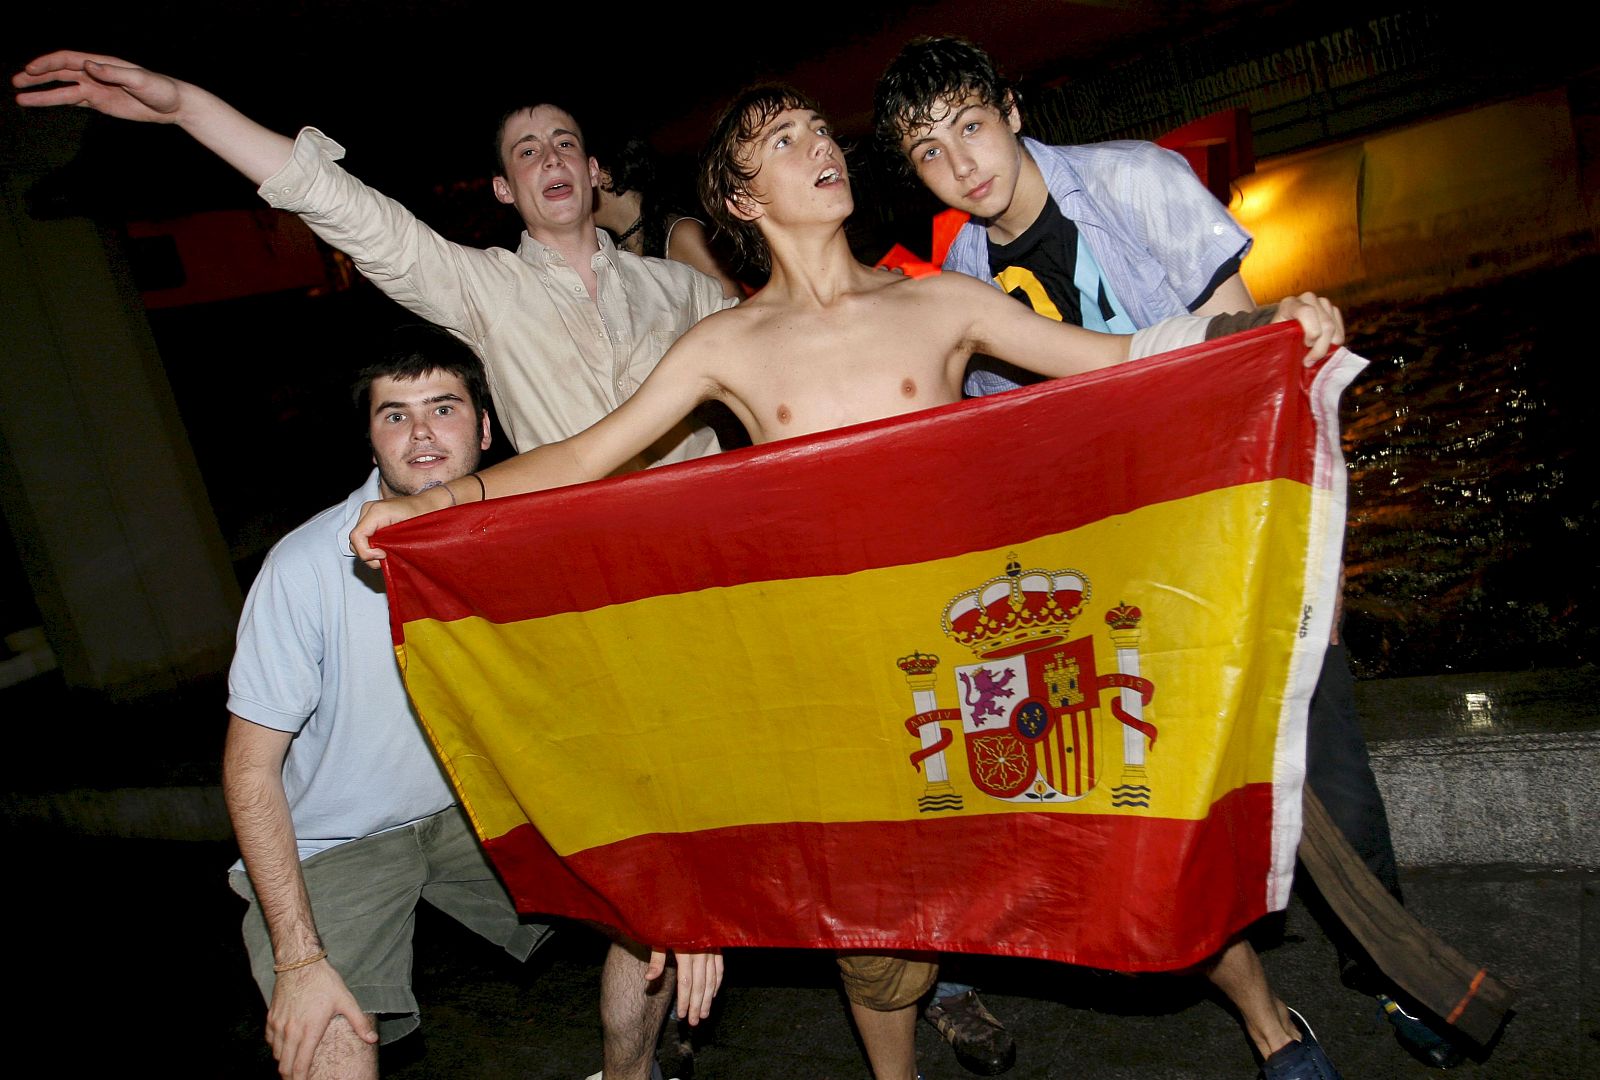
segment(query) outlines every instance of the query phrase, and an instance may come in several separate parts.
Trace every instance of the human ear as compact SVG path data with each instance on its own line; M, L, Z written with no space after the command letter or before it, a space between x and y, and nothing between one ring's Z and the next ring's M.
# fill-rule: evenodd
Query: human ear
M746 191L737 193L726 198L725 205L730 214L738 220L750 222L764 216L761 202Z
M590 188L601 187L601 176L605 174L605 190L610 191L611 178L608 173L603 173L595 157L588 158L589 181Z
M510 205L514 203L514 197L508 185L503 177L497 176L492 179L492 190L496 199L503 204Z
M1019 134L1022 124L1020 111L1013 93L1007 92L1004 103L1003 114L1013 134Z

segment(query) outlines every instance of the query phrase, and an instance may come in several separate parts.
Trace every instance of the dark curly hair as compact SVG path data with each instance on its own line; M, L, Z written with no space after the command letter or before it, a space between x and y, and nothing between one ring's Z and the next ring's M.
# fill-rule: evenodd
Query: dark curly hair
M717 226L731 235L741 257L766 271L770 262L768 248L755 223L739 218L730 211L727 203L749 196L749 186L758 169L748 164L747 146L757 140L763 130L779 113L793 108L822 113L814 99L790 86L779 84L759 84L744 91L719 114L699 160L698 185L701 202Z
M900 144L907 133L935 123L934 108L975 95L980 103L1004 114L1016 103L1015 87L1000 73L987 53L971 42L958 36L919 37L908 43L882 73L874 93L874 130L878 146L904 167L910 168Z
M661 160L647 140L635 135L622 135L599 127L590 144L590 151L610 183L602 179L602 187L618 196L637 191L641 197L641 254L665 259L668 227L673 217L671 204L660 189Z

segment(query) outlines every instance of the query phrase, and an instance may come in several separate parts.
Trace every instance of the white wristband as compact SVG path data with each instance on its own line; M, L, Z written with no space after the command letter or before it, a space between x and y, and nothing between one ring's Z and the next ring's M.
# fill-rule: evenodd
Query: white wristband
M1171 317L1134 333L1130 342L1129 360L1134 360L1206 341L1206 330L1211 320L1210 316L1180 315Z

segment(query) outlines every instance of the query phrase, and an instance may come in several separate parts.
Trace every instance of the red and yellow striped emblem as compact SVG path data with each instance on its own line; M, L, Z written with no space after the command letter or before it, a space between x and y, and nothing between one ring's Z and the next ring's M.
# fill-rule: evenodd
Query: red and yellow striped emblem
M522 910L600 920L652 945L907 948L1027 955L1130 971L1195 964L1248 922L1285 904L1298 835L1305 713L1331 623L1345 510L1336 401L1362 361L1344 352L1309 372L1293 326L1275 327L1073 380L616 479L435 513L383 533L394 633L409 692L487 848Z

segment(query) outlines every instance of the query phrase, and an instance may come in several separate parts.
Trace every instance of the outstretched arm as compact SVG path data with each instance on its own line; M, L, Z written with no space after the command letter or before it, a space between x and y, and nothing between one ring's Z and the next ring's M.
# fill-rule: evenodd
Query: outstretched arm
M1100 334L1036 315L1030 309L995 290L955 275L944 275L963 288L963 302L972 304L974 351L994 356L1036 373L1058 378L1206 340L1208 326L1215 320L1227 320L1229 316L1177 316L1130 336ZM1260 314L1269 322L1297 321L1303 327L1307 366L1323 358L1331 348L1344 343L1343 315L1327 299L1305 292L1297 297L1287 297ZM966 289L966 282L979 286L975 289Z
M176 124L258 185L279 170L290 158L293 141L249 119L214 95L198 87L145 69L115 57L61 50L35 59L12 78L19 105L33 107L68 105L89 108L113 116L134 121ZM69 84L43 89L32 89L54 83Z
M719 392L719 385L705 374L703 351L695 346L695 330L676 343L631 398L589 428L565 440L529 450L488 469L412 495L367 503L349 539L356 555L375 568L386 553L372 546L371 535L379 528L451 506L600 479L610 475L678 423L697 406Z
M935 279L939 287L952 293L943 302L953 310L966 312L971 321L966 335L972 351L985 354L1048 377L1064 377L1117 364L1129 359L1130 338L1125 335L1102 334L1042 316L1001 291L966 275L946 273ZM967 357L961 356L958 362L964 367Z
M312 914L299 862L294 830L282 779L283 761L294 734L262 726L235 715L230 717L223 762L224 794L240 850L270 936L276 966L287 968L277 975L267 1015L266 1036L284 1077L307 1078L324 1035L335 1018L342 1015L359 1037L369 1044L376 1043L379 1034L325 954Z

